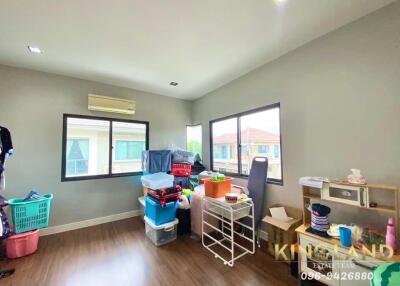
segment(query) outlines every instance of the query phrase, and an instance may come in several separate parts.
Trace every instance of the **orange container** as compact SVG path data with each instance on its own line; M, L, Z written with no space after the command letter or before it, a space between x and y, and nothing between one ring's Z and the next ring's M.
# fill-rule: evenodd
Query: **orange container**
M205 195L209 197L215 198L224 197L226 193L232 192L231 191L232 179L228 177L226 177L224 181L216 181L218 182L211 181L211 178L207 178L203 179L204 184L205 188Z

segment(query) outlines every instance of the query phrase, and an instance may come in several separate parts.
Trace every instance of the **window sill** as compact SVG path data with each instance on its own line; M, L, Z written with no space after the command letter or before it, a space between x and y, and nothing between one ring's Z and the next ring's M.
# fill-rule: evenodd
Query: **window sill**
M109 174L99 175L81 176L67 177L63 177L61 178L61 182L79 181L88 180L102 179L109 178L127 177L130 176L139 176L143 175L143 172L141 171L139 172L123 173Z
M239 179L243 179L247 180L248 179L248 175L242 175L231 173L220 172L218 171L212 171L214 172L218 172L225 175L230 177ZM267 179L266 183L268 184L282 186L284 185L283 180L281 180Z

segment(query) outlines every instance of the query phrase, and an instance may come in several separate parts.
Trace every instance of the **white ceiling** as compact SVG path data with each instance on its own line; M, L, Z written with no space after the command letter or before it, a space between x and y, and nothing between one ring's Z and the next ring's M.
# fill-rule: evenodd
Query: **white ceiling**
M278 4L278 0L92 0L0 0L0 63L107 83L185 99L197 98L270 61L322 35L388 4L393 0L291 0ZM32 54L26 49L27 45L38 45L43 51L42 55ZM174 88L168 84L174 80L180 84Z

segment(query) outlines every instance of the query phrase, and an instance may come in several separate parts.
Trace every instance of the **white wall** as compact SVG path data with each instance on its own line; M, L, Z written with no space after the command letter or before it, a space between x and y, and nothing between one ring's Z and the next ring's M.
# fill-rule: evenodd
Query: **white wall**
M155 149L168 147L171 143L184 148L186 144L186 125L190 123L190 102L113 86L66 77L4 66L0 66L0 125L10 129L15 150L15 156L6 162L6 191L2 194L6 197L13 197L24 196L30 189L35 188L43 193L52 192L55 198L52 213L51 225L58 225L126 212L132 210L139 209L137 199L142 192L139 176L71 182L61 182L62 119L63 113L96 115L101 116L136 119L150 122L150 148ZM137 114L133 116L123 116L104 113L88 112L87 107L87 97L89 93L133 99L137 101Z
M295 50L270 63L265 65L193 102L193 124L203 123L203 146L205 162L209 165L209 121L221 117L277 102L281 102L284 186L267 185L266 204L281 203L301 207L301 193L297 182L300 176L325 176L331 178L346 178L350 168L360 168L370 182L400 183L400 5L399 1ZM362 210L356 210L355 221L363 215ZM351 208L345 208L340 211L346 216Z

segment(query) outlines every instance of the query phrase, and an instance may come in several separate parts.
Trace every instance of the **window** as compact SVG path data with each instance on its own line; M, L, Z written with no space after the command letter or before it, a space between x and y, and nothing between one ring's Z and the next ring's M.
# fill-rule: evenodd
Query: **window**
M277 159L280 157L280 146L278 145L274 145L274 158Z
M69 175L81 175L88 174L88 165L89 159L88 161L89 151L89 139L67 139L67 160L66 173Z
M264 156L268 157L269 166L268 171L268 182L282 184L281 140L280 131L280 103L250 111L230 116L226 118L215 120L210 122L211 152L211 166L212 170L222 172L233 175L248 176L253 158L259 156Z
M263 145L259 145L258 148L258 153L261 154L268 154L269 152L269 146Z
M187 150L193 153L198 154L202 157L202 126L200 123L199 125L189 126L187 126Z
M236 118L230 118L228 119L222 120L212 123L210 129L212 133L212 150L211 150L213 159L214 159L212 163L213 169L222 172L237 174L239 174L238 166L237 145L238 147L237 138L237 131L238 123Z
M78 180L96 178L101 178L139 174L142 170L141 160L143 151L148 149L148 138L149 126L148 122L144 122L75 115L64 115L63 126L62 178L62 181Z
M147 123L129 122L122 122L113 120L112 125L113 154L112 163L112 174L118 174L129 173L142 171L142 152L147 149L146 145L147 131Z
M116 140L115 155L116 161L131 160L141 160L142 154L142 153L145 149L145 142L125 141L120 140Z
M231 151L230 146L229 144L216 144L215 147L215 158L220 159L226 159L224 160L230 159L231 155Z

